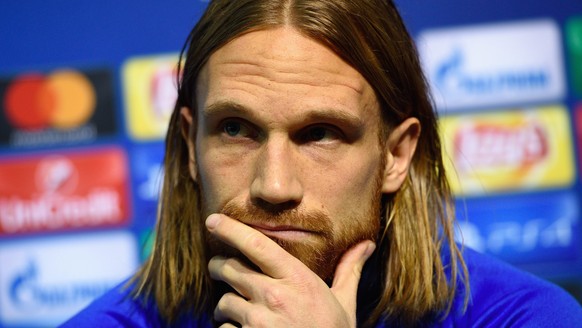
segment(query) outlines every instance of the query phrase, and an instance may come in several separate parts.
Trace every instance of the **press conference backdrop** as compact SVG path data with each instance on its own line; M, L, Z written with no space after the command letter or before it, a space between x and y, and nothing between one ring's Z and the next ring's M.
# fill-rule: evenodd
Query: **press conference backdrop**
M164 133L175 98L174 78L177 55L187 35L207 4L203 1L26 0L1 2L0 6L0 327L41 327L57 325L134 272L150 251L161 172ZM580 299L582 276L581 186L579 178L582 130L582 1L532 1L401 0L397 2L416 41L440 116L446 155L454 169L450 179L458 202L459 232L466 244L562 285Z

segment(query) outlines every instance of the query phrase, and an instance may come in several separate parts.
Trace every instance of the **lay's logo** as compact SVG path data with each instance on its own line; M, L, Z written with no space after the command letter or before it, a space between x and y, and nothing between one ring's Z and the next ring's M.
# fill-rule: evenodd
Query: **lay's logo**
M549 155L548 146L548 136L543 126L535 122L529 124L522 124L515 126L503 126L487 123L479 123L461 127L454 137L454 157L460 165L456 169L465 172L475 169L494 169L502 167L519 169L531 166L542 161ZM473 166L465 166L471 162Z
M163 56L156 56L132 58L125 63L123 69L123 79L128 132L132 138L140 140L149 140L162 139L165 135L168 125L177 97L177 67L178 57L174 55L165 55Z
M530 108L519 111L492 113L487 114L444 117L440 120L446 154L451 162L448 168L451 186L456 194L476 194L488 192L567 186L573 182L575 172L574 167L571 135L567 110L560 106Z

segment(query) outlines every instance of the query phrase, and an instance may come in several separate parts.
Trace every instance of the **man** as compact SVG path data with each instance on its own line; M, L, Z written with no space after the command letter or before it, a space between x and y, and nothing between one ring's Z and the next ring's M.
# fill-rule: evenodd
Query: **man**
M551 325L568 327L582 322L580 306L559 288L467 250L463 253L453 241L453 214L449 188L445 177L436 120L414 46L393 3L385 0L331 1L253 0L213 1L191 33L176 105L166 141L165 176L154 253L128 285L113 290L65 325L146 326L298 327L477 326Z

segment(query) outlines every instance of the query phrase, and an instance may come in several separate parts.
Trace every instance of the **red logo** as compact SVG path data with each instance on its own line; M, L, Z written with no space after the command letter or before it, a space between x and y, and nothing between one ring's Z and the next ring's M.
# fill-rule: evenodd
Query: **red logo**
M153 112L157 119L167 121L172 113L176 102L177 92L177 88L176 84L177 78L177 69L170 66L159 66L153 73L151 84L151 100Z
M60 70L46 76L39 74L28 74L20 76L12 81L8 85L4 99L4 108L6 117L14 127L24 130L39 130L50 127L61 129L71 129L85 124L92 117L96 104L96 94L93 86L86 76L74 70Z
M548 141L545 131L540 125L534 123L526 125L510 126L500 126L492 124L478 124L462 127L454 137L454 156L459 170L464 171L483 168L512 168L527 167L538 162L548 155ZM471 167L465 167L462 163L470 163Z
M120 225L126 223L129 218L129 198L127 190L128 178L127 161L121 149L109 148L88 152L64 154L7 161L0 164L0 234L9 234Z

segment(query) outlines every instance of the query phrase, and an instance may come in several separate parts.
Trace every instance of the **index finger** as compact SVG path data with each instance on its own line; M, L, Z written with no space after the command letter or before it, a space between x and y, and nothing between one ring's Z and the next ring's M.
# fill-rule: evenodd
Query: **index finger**
M237 249L251 261L260 268L262 272L271 277L276 279L280 279L288 276L290 272L300 267L306 267L303 263L283 249L282 247L259 231L239 221L222 214L211 214L206 221L206 226L210 232L222 241L231 246Z

